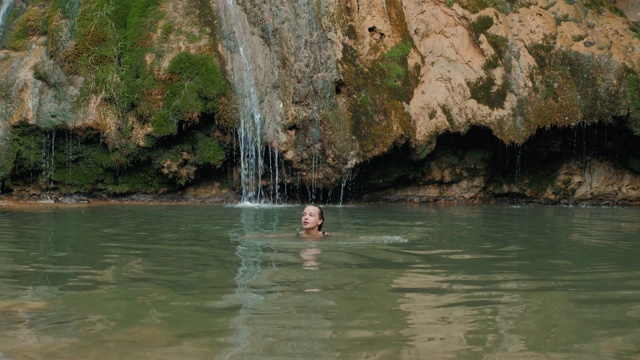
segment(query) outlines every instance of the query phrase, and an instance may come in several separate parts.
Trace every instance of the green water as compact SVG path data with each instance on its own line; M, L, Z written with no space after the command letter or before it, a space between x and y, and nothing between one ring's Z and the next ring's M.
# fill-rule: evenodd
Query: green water
M303 206L278 207L170 206L109 205L99 206L0 208L0 359L630 359L637 360L640 347L640 208L491 207L394 205L326 207L326 230L335 234L317 243L294 238Z

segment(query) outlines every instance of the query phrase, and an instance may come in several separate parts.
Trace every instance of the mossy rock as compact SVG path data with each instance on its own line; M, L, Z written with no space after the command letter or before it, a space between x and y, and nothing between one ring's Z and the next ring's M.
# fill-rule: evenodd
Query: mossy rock
M188 122L190 126L197 124L200 114L205 113L216 113L220 105L220 99L228 93L229 86L214 58L210 55L204 54L194 54L186 52L181 52L172 59L167 69L167 73L173 75L172 80L166 86L167 92L163 99L163 108L151 117L153 128L152 135L160 137L177 134L179 122Z
M9 46L10 50L19 51L24 50L24 48L33 37L42 36L47 34L49 25L47 17L45 15L46 8L39 4L40 5L31 6L20 18L17 23Z

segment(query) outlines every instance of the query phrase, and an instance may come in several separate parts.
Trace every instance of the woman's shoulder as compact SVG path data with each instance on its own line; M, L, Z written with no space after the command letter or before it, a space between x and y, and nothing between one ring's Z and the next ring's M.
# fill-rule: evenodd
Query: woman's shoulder
M303 232L296 232L295 234L295 238L302 238L315 237L319 237L330 236L331 234L331 233L323 231L319 231L315 234L317 235L308 235Z

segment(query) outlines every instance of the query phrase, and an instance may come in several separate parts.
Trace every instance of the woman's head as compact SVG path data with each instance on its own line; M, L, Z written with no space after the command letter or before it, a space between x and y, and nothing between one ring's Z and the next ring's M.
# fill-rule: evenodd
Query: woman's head
M303 228L308 229L312 229L316 227L320 232L325 219L323 211L319 206L315 205L307 205L303 211L302 218L302 224Z

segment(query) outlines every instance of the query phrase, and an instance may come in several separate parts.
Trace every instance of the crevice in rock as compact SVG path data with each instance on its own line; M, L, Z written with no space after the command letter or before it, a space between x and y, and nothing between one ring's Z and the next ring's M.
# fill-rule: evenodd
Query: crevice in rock
M346 85L342 80L339 80L335 82L335 94L338 95L342 94Z

